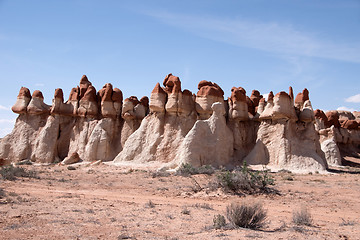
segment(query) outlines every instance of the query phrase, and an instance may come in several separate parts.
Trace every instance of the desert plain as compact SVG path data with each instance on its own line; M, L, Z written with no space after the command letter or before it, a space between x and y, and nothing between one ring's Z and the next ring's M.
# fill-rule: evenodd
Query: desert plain
M12 181L1 179L0 229L1 239L360 239L360 168L356 167L356 159L352 159L355 167L347 166L339 168L330 168L329 174L295 174L288 171L270 173L276 182L271 188L277 191L266 194L235 194L218 189L209 188L209 183L216 179L216 172L210 175L200 174L185 176L145 169L134 169L127 167L119 167L102 164L94 166L78 165L71 170L59 164L20 166L25 169L36 173L36 178L18 178ZM227 226L216 230L213 223L214 216L220 214L226 216L226 208L230 203L260 202L268 213L265 226L257 230L231 227L226 218ZM310 226L293 224L293 212L306 207L313 220Z

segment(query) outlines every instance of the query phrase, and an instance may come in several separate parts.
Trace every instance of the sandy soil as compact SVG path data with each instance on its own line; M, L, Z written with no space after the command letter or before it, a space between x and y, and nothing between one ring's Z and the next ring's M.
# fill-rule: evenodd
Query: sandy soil
M202 190L196 193L195 179L204 189L215 175L195 175L191 177L175 176L155 176L149 171L136 171L102 164L97 166L87 167L79 167L75 170L68 170L66 166L23 166L27 169L37 171L39 178L20 178L15 181L1 180L1 187L6 192L0 203L0 239L7 239L360 239L360 171L348 167L328 175L311 174L301 175L289 173L271 173L276 180L274 188L279 191L279 195L238 196L222 192L221 190L213 191ZM226 206L233 202L260 201L268 211L268 222L266 227L260 230L241 229L223 229L217 230L213 228L213 216L219 214L225 215ZM299 209L305 205L313 217L313 226L297 226L292 223L292 212Z

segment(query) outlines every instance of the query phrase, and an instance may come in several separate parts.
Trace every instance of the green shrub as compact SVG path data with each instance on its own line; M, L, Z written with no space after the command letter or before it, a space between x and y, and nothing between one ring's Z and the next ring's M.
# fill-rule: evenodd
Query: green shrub
M221 172L217 174L216 179L215 186L222 188L227 191L247 193L270 192L269 185L274 185L274 179L269 175L267 170L261 171L251 171L247 166L245 162L242 168L231 171L226 170Z
M214 173L214 171L215 171L213 167L209 165L206 165L198 167L194 167L190 164L188 163L184 163L177 169L176 174L177 175L184 176L188 176L198 174L206 174L210 175Z
M230 204L232 205L227 206L226 213L228 219L230 223L231 223L235 226L240 227L254 229L258 229L264 227L264 226L266 222L267 214L266 209L265 211L260 203L251 203L253 204L245 203L240 203L242 204L234 203Z
M37 175L35 171L30 171L25 169L21 167L15 167L11 165L7 166L5 166L1 167L0 171L0 175L1 175L3 179L12 181L17 179L17 177L37 178L39 178Z

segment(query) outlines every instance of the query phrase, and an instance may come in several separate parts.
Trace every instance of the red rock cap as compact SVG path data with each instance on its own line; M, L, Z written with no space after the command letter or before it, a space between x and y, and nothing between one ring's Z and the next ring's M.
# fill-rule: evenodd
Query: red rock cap
M73 87L70 93L68 101L80 100L79 99L79 93L80 91L79 87L75 87L74 89Z
M198 86L199 92L198 90L197 96L209 96L209 95L217 97L221 97L223 98L224 93L222 89L215 83L209 81L203 80L199 82Z
M149 98L147 96L143 96L140 100L140 104L141 104L146 107L149 107Z
M57 88L55 91L54 98L56 99L60 99L62 103L64 101L63 92L61 88Z
M161 87L159 83L158 82L154 88L151 93L157 93L166 94L166 93L162 87Z
M80 81L80 99L84 96L89 86L92 86L91 82L88 79L86 75L83 75Z
M278 93L274 96L277 97L278 97L282 96L290 98L290 97L286 92L282 91Z
M359 125L359 123L355 120L345 120L341 125L341 127L351 130L354 130L358 129Z
M96 89L92 86L89 86L86 91L82 99L80 100L86 100L94 102L98 102L97 101Z
M108 83L104 85L103 88L99 90L98 94L100 98L101 102L108 101L106 102L111 102L112 100L113 89L112 88L112 84Z
M121 90L117 88L114 88L113 91L112 97L112 101L115 102L122 103L123 99L123 95Z
M134 106L135 106L140 103L137 97L136 96L132 96L130 97L125 99L124 101L128 101L127 102L129 101L132 102Z
M256 115L255 106L252 100L247 96L246 97L246 102L248 106L248 112L252 114L254 117L255 113Z
M32 99L31 98L30 90L29 89L25 87L21 87L21 88L20 90L17 98L22 98L24 97Z
M306 88L301 92L303 93L298 93L295 99L295 103L303 103L307 100L309 100L309 92Z
M240 88L232 87L231 92L231 97L230 97L232 101L233 102L237 101L246 102L246 92L243 88L239 87Z
M273 101L274 95L272 91L270 91L270 93L268 95L268 100L266 101L270 102L268 101Z
M186 89L185 90L184 89L182 93L184 94L182 95L188 96L192 96L192 92Z
M262 97L260 94L261 93L257 90L253 90L251 95L250 98L256 108L258 106L259 102Z
M33 99L34 97L44 99L42 92L39 90L35 90L32 95Z
M289 88L289 95L293 102L294 98L293 89L290 85Z
M169 93L177 93L181 91L181 82L179 78L180 77L174 76L170 73L165 78L163 82L163 84L165 87L165 91Z
M335 125L333 126L337 128L341 127L340 126L339 117L339 115L337 111L331 111L329 112L326 113L327 120L328 118L329 126Z

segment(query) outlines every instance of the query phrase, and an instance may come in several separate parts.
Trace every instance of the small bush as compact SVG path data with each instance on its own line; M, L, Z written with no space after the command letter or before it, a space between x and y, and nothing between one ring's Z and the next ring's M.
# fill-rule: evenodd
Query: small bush
M310 212L306 209L308 208L302 207L299 211L295 211L294 210L292 219L294 224L299 225L311 226L313 221Z
M145 207L150 208L154 208L155 206L155 205L150 199L145 205Z
M192 206L192 207L199 208L208 209L209 210L213 210L213 209L209 204L205 203L201 204L202 203L197 203L193 205Z
M253 229L258 229L264 227L264 226L266 222L267 214L266 209L265 211L260 203L255 203L251 204L245 203L238 204L232 203L231 205L227 206L226 213L226 215L228 219L234 226Z
M206 165L198 167L193 167L191 164L187 163L183 163L178 169L176 172L176 175L185 176L193 175L198 174L206 174L210 175L214 173L214 171L215 171L213 167L209 165Z
M181 213L186 215L190 215L190 210L186 207L184 207L181 212Z
M345 220L343 217L342 219L342 223L338 224L341 226L352 226L356 224L357 224L357 222L352 220Z
M5 166L0 169L0 175L1 175L3 179L12 181L17 179L17 177L37 178L39 178L36 173L35 171L29 171L21 167L15 167L11 165L7 166Z
M5 196L6 198L6 193L1 187L0 190L0 199L4 198Z
M213 222L213 227L216 229L220 229L226 226L226 221L224 216L220 214L216 214L218 215L214 215Z
M160 170L162 171L158 171L152 172L150 173L152 178L161 177L167 177L171 175L169 172L164 171Z
M241 169L237 169L233 171L223 171L218 174L216 179L215 186L220 187L226 190L226 191L251 193L264 192L270 192L269 185L274 185L274 179L269 175L267 170L261 171L252 171L246 166L246 161Z

